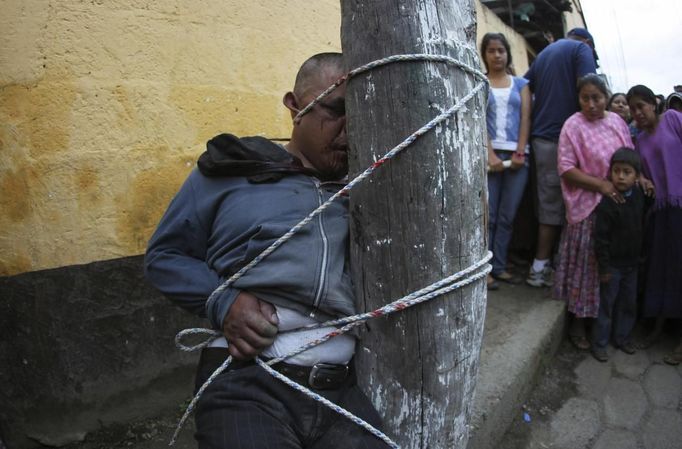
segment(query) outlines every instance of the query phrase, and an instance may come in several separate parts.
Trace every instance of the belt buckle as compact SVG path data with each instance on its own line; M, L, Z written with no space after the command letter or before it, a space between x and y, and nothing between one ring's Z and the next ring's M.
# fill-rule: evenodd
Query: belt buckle
M345 380L349 370L348 365L339 365L324 363L319 363L312 366L309 376L308 383L312 388L319 389L335 388L341 381Z

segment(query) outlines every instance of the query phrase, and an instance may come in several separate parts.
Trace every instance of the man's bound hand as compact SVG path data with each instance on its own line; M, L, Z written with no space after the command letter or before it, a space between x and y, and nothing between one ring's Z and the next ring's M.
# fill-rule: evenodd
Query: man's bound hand
M247 292L243 291L238 295L223 323L223 332L228 342L230 354L236 359L244 360L253 358L259 354L266 348L272 344L278 331L278 320L275 309L272 304L266 302Z

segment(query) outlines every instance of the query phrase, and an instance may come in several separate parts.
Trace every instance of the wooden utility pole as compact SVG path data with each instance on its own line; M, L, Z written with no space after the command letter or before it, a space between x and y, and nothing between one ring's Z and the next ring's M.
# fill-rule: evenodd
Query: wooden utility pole
M456 272L483 258L486 252L485 205L487 201L484 134L485 130L484 90L451 119L425 135L351 193L351 257L354 280L360 309L371 310ZM404 448L466 448L485 312L485 282L481 282L386 318L368 322L357 351L359 380L384 418L386 431ZM412 62L391 64L351 79L347 91L347 116L350 147L350 172L354 176L414 131L471 91L479 80L457 68L440 63ZM393 54L422 53L449 55L478 68L475 57L475 13L473 0L422 1L378 0L342 0L342 48L350 69ZM458 51L456 41L469 46L474 51Z

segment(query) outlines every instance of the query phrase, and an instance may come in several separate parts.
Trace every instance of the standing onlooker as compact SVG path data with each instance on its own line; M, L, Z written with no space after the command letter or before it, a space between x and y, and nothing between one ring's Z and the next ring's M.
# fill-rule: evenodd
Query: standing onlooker
M557 166L557 145L562 127L567 118L578 111L576 82L578 78L597 70L593 52L593 40L591 34L583 28L576 28L568 32L568 39L561 39L548 46L540 53L525 75L529 82L529 86L535 97L532 114L531 144L533 151L537 189L537 210L539 223L536 253L527 281L528 284L536 287L551 286L551 268L549 263L561 226L564 222L564 209Z
M488 144L488 162L490 167L488 175L489 207L489 249L493 252L492 271L488 278L488 288L493 289L498 288L495 279L511 283L518 283L522 281L506 271L507 251L512 234L513 222L527 182L529 169L526 159L527 145L530 128L530 114L531 98L527 79L509 75L508 71L512 62L510 46L505 36L500 33L487 33L483 38L481 44L481 53L486 67L491 89L488 99L487 118ZM505 163L510 166L507 170Z
M678 92L672 92L668 97L666 101L666 109L673 109L679 112L682 112L682 93Z
M625 93L614 93L610 98L607 103L606 110L618 114L625 122L629 124L631 120L629 109Z
M666 107L666 98L661 94L657 94L655 95L656 101L656 113L660 115L661 114L665 111Z
M597 74L589 74L577 81L578 95L581 111L572 115L562 127L558 148L558 171L561 177L561 185L566 208L567 225L562 232L559 253L559 264L557 268L554 289L555 296L567 302L569 312L573 314L569 334L575 346L582 349L589 349L590 345L586 336L585 319L598 317L599 305L599 276L594 248L594 211L603 195L618 203L624 203L624 198L611 181L605 179L608 173L611 156L620 146L633 147L626 123L616 114L605 111L608 94L604 81Z
M636 320L636 307L638 264L641 250L645 205L645 195L636 183L642 170L639 155L631 148L624 147L617 150L610 160L609 179L624 198L624 203L617 203L608 198L602 198L596 210L595 251L599 269L600 289L600 303L597 321L593 327L592 351L595 358L604 362L608 360L606 349L612 333L615 346L628 354L636 352L630 336Z
M627 102L626 95L623 93L614 93L608 101L606 109L619 115L628 125L628 126L632 140L635 142L638 131L632 120Z
M649 262L644 298L644 317L658 317L656 329L645 341L645 345L654 341L660 333L665 318L682 318L682 277L679 272L682 265L682 113L672 109L659 116L656 111L656 97L650 89L642 85L636 85L629 90L627 97L631 112L641 131L638 136L636 148L642 158L642 172L656 186L656 199L648 226ZM667 363L678 364L682 361L682 340L677 348L665 359Z

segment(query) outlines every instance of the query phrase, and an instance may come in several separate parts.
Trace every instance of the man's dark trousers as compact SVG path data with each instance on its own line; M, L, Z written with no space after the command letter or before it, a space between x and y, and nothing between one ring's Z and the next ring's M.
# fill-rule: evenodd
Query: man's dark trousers
M387 445L373 435L323 404L308 397L273 377L262 368L252 363L237 362L232 369L219 375L209 386L198 403L195 417L197 432L195 436L201 449L332 449L336 448L385 449ZM340 388L314 391L329 400L339 405L377 428L381 428L381 420L369 400L356 385L355 377L352 373ZM197 389L228 356L226 348L208 348L203 351L197 374Z

